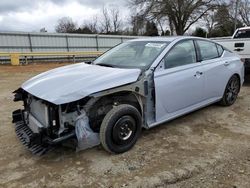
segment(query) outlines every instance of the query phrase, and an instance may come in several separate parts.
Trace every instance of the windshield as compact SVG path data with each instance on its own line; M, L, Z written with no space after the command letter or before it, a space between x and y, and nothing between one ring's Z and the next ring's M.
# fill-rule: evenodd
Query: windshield
M159 41L155 42L151 41L134 41L130 42L126 42L119 45L115 47L98 58L94 61L94 64L113 67L126 68L139 68L143 69L149 67L157 57L165 48L169 43L170 42L163 42Z
M235 36L234 38L250 38L250 30L238 30L238 31Z

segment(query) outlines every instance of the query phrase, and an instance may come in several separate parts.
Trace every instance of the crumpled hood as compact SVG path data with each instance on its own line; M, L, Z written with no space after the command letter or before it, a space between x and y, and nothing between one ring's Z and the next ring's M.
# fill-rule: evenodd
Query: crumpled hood
M77 63L79 64L70 65L54 69L43 73L36 76L25 82L22 86L23 89L29 93L37 97L58 105L66 103L75 101L97 92L116 87L131 83L137 81L141 71L140 69L127 69L113 68L95 65L90 65L83 63Z

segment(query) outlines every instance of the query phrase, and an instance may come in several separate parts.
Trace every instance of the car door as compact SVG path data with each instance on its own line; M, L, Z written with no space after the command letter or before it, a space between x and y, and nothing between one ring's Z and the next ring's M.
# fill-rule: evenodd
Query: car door
M156 107L156 120L157 122L166 120L183 113L189 108L198 104L202 99L202 95L204 87L204 79L203 72L201 64L197 62L197 55L195 47L193 40L185 40L177 43L166 55L161 62L159 66L155 71L154 75Z
M247 57L245 56L249 56L250 52L250 44L249 40L250 36L250 29L248 28L241 28L243 29L238 29L233 36L233 38L229 43L229 45L231 45L229 49L231 49L238 54L243 58Z
M212 101L222 97L224 90L229 79L232 73L231 73L230 69L226 68L230 65L232 59L228 58L223 58L222 55L224 50L221 46L213 42L208 41L204 40L196 40L197 46L198 46L201 60L201 64L203 65L203 70L205 82L203 99L206 100L211 100L212 103Z

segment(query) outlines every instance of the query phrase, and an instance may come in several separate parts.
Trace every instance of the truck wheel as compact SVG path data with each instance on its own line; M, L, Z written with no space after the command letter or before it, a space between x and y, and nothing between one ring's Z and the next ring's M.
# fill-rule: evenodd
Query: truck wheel
M112 153L122 153L127 151L133 147L137 140L140 134L141 130L141 126L142 122L141 115L137 109L134 106L126 104L122 104L120 105L115 107L108 112L104 118L101 125L100 130L100 139L101 143L105 150L106 150Z
M224 93L222 100L221 99L220 104L224 106L228 106L232 105L236 101L238 94L240 90L240 82L239 78L235 75L233 75L228 82L226 87Z

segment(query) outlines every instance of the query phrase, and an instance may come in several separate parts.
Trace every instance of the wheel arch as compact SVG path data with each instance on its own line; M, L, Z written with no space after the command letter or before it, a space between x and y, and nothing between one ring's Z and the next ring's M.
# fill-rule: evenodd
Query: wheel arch
M239 73L234 73L230 78L234 76L234 75L237 76L238 80L239 78L240 89L241 91L241 85L242 81L241 77Z
M220 101L219 102L220 105L225 106L229 106L233 104L236 100L239 92L240 92L241 86L241 79L239 74L235 73L236 74L232 74L227 83L225 87L223 95ZM227 91L227 87L228 87L233 77L234 79L236 76L239 85L237 93L233 93L236 91L231 91L231 89L228 90L230 91ZM229 92L228 96L226 93L226 92ZM228 97L229 95L229 99Z
M130 91L120 91L118 92L106 95L100 97L98 101L102 100L106 100L106 99L110 100L111 99L114 103L118 103L113 105L123 104L129 104L133 106L134 106L142 115L143 111L142 97L138 94L134 92Z
M143 118L143 97L140 95L134 92L130 91L120 91L114 93L101 96L99 96L91 106L88 113L90 120L90 125L93 130L97 132L98 132L102 121L107 113L114 107L112 106L117 106L120 104L128 104L134 106L140 113Z
M240 73L235 73L231 75L228 79L225 86L224 85L223 95L224 93L228 83L233 76L237 76L237 77L239 80L241 86L241 78L239 74Z

